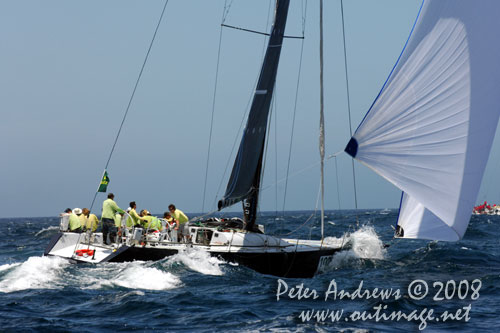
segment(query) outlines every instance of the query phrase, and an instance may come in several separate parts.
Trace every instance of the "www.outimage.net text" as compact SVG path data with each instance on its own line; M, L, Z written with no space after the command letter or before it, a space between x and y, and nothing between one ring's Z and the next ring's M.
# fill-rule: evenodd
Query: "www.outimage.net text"
M455 280L429 282L419 279L411 281L405 289L395 288L365 288L362 279L355 290L347 291L339 288L335 279L331 280L326 290L321 291L305 286L303 282L290 288L285 280L279 279L276 294L276 301L286 299L299 301L303 300L315 300L327 302L363 300L377 300L381 302L367 310L357 310L348 312L341 308L333 308L311 309L303 310L297 317L302 322L340 322L373 321L377 322L386 321L399 321L418 322L420 331L425 329L429 322L463 321L468 322L471 317L472 302L479 298L482 284L480 279L455 281ZM434 302L457 300L466 302L471 301L468 305L455 307L454 309L438 312L433 308L425 307L408 311L388 309L388 305L382 303L386 301L398 300L405 295L416 302L430 296Z

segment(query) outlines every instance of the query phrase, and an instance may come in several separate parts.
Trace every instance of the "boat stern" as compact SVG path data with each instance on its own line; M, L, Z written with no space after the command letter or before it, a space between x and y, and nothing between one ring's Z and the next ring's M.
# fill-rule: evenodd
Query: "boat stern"
M53 236L44 252L44 256L56 256L80 262L96 263L101 262L108 261L116 255L117 249L110 246L101 245L102 234L93 234L93 241L89 243L86 240L87 235L83 234L67 232L61 232ZM120 248L119 250L125 250Z

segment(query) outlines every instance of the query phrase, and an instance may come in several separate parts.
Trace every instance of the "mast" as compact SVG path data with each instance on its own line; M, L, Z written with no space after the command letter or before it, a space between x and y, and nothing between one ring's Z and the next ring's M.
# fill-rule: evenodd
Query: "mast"
M323 241L324 235L324 167L325 145L324 118L324 98L323 75L323 0L320 0L320 126L319 147L321 163L321 238Z
M261 180L264 149L268 119L277 73L289 6L289 0L276 0L275 15L266 52L246 125L228 184L224 196L218 203L219 210L242 201L245 221L247 230L253 230L256 218L260 184Z

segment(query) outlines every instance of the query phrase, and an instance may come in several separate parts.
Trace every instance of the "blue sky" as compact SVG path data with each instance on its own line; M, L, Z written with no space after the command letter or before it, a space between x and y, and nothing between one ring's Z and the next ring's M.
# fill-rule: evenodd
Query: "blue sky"
M163 5L164 1L87 1L83 2L22 0L0 2L0 69L0 153L2 157L0 179L0 217L56 215L66 207L89 207L101 176ZM170 0L165 15L108 170L111 180L109 190L115 193L117 203L125 209L133 199L139 207L161 214L171 202L186 212L200 212L203 205L203 190L223 1ZM380 89L404 45L421 0L346 0L344 6L353 129L357 126ZM239 130L258 74L265 40L263 36L224 28L223 33L205 206L205 211L213 210L215 202L223 195L232 164L231 149L240 136ZM290 39L285 41L279 70L264 180L261 211L283 210L284 185L290 141L301 41ZM318 144L319 108L318 2L309 0L307 8L305 42L290 169L292 175L319 162ZM340 0L326 0L325 5L325 99L327 155L342 150L349 139L340 8ZM398 207L400 192L365 167L356 164L359 208ZM284 210L307 210L316 208L319 183L319 167L315 166L289 179ZM270 0L234 0L225 23L259 31L269 30ZM340 208L354 208L351 159L343 153L338 159ZM338 209L338 202L334 161L326 163L326 209ZM286 35L302 35L302 1L292 0ZM478 199L495 201L500 193L490 181L485 181ZM494 152L485 176L490 179L499 163ZM104 196L100 193L93 210L98 213ZM236 204L230 210L241 210Z

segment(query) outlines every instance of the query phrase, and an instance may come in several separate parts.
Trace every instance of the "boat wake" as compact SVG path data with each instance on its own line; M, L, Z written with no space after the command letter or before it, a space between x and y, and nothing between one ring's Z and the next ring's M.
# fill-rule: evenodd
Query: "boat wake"
M75 287L85 289L99 289L120 287L130 289L157 290L167 290L176 288L182 285L181 281L175 274L153 267L148 267L152 263L140 262L113 264L113 263L95 266L82 266L74 265L65 259L58 257L44 256L42 257L31 257L22 263L7 264L0 266L0 292L7 293L30 289L55 289L67 287Z
M70 263L66 260L58 257L31 257L23 263L8 264L0 266L0 292L6 293L29 289L53 289L61 287L63 283L62 278L62 273L64 269Z
M130 289L164 290L174 289L181 285L181 280L172 273L163 271L154 267L148 267L143 264L145 263L137 262L127 263L125 268L119 272L116 276L109 281L110 285L118 286Z
M84 289L89 289L94 290L119 287L128 289L151 290L168 290L177 288L182 286L182 281L175 275L170 272L162 270L161 268L152 267L155 263L138 261L123 263L107 263L80 268L75 278L81 281L80 287Z
M180 252L168 258L166 262L169 264L173 264L180 263L192 270L206 275L224 275L220 265L227 263L222 260L212 256L207 252L200 249L187 249Z
M325 270L326 271L336 269L345 265L350 265L354 261L361 259L373 259L380 260L385 258L386 251L383 243L372 226L363 226L358 230L350 234L346 234L344 239L342 238L328 237L325 239L325 243L331 243L338 244L343 241L345 250L340 251L334 255L332 260Z

